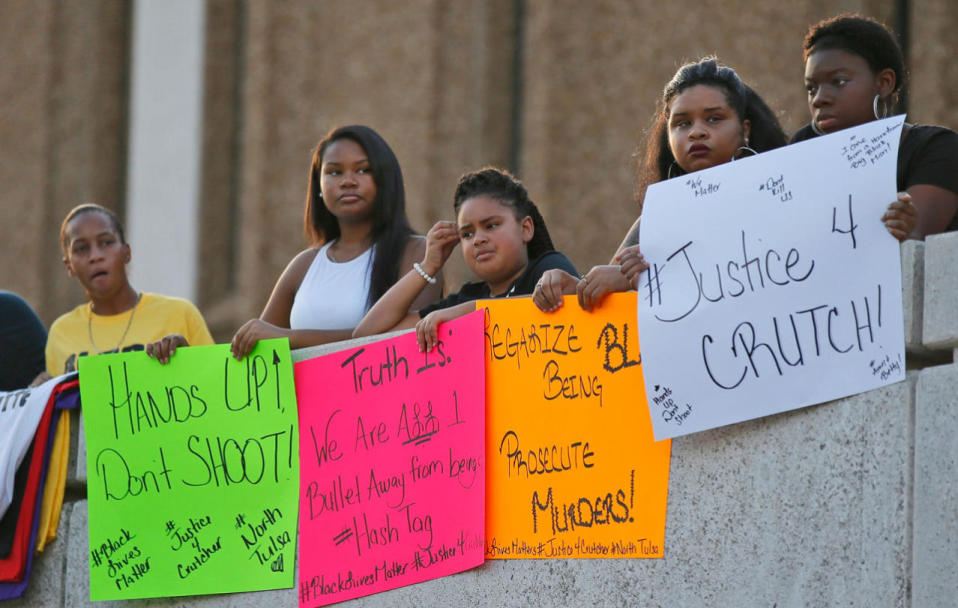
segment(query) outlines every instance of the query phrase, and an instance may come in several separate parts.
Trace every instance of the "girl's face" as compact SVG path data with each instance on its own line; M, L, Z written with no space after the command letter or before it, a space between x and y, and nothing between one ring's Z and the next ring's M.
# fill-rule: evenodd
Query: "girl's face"
M320 188L325 206L340 222L359 221L367 220L371 216L377 193L377 187L372 174L372 169L364 149L355 140L343 138L328 144L322 159Z
M478 278L488 283L492 294L498 295L506 291L514 280L520 276L528 263L527 244L533 237L534 231L532 218L527 216L518 221L513 208L488 195L480 195L466 200L460 205L458 216L459 235L465 261Z
M710 85L694 85L673 98L669 108L667 128L669 147L678 165L686 172L692 172L729 162L741 146L745 145L745 139L748 135L750 126L749 121L741 121L735 111L728 103L725 92L721 89Z
M130 262L131 254L129 244L122 243L109 218L101 212L91 211L76 216L68 223L66 232L67 236L64 264L69 275L79 281L91 299L99 299L108 298L118 293L127 283L127 279L125 265Z
M876 75L863 57L843 50L835 49L812 51L808 57L805 67L805 82L808 95L808 103L812 121L823 132L828 133L865 123L874 119L873 102L876 93L884 97L890 94L894 87L894 70L887 69Z

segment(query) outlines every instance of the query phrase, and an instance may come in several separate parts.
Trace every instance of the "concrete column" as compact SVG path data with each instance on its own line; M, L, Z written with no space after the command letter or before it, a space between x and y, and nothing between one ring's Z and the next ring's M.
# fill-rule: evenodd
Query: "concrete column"
M958 231L929 236L925 241L924 300L922 327L922 341L927 348L942 350L951 350L958 347L958 308L955 304L958 299L958 278L954 273L955 262L958 258Z
M138 0L134 3L131 74L130 133L127 204L128 237L133 249L131 280L135 288L193 299L196 293L199 190L201 166L202 134L203 61L206 3L202 0Z
M958 390L958 366L951 364L923 369L919 377L917 390L914 449L914 485L912 603L914 607L953 604L958 588L958 542L955 532L958 527L958 487L955 482L955 472L958 465L958 438L955 433L958 423L958 409L956 405Z

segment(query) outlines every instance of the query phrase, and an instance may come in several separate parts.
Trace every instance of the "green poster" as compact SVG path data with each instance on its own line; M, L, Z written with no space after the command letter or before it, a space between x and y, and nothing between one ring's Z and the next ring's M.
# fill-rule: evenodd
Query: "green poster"
M231 358L228 344L178 349L168 365L161 365L142 351L80 358L80 387L87 445L91 600L161 597L288 588L293 586L299 476L297 409L288 341L263 340L243 362Z

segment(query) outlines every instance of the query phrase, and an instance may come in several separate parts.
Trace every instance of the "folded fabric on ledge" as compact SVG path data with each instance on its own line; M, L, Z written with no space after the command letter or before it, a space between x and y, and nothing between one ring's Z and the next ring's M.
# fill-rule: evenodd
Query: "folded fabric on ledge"
M0 594L0 600L21 597L26 589L33 560L33 550L41 525L42 489L45 484L58 424L62 419L63 410L77 406L78 380L60 382L51 392L36 431L30 455L27 479L17 513L16 526L9 553L0 562Z

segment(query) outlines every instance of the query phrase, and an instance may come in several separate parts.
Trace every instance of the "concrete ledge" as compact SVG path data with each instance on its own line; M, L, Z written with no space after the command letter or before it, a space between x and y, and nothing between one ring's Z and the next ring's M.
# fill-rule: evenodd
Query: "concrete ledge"
M909 519L912 425L915 373L905 382L834 402L682 438L673 443L666 567L669 577L652 585L665 591L659 598L662 605L706 605L829 606L834 605L897 606L907 603L911 533Z
M902 298L904 322L905 346L907 352L923 353L927 350L922 343L922 330L923 308L925 242L915 240L907 240L901 244L902 290Z
M665 559L657 560L491 561L472 571L348 602L356 606L493 605L503 606L606 605L679 606L763 605L780 607L818 605L899 606L917 605L939 605L941 599L958 596L958 513L954 471L958 469L958 408L953 407L958 388L958 366L912 371L905 382L838 401L676 439L673 446ZM26 605L89 606L87 502L80 500L64 510L69 521L62 536L41 559L56 572L37 573L43 583ZM101 606L295 606L298 599L297 588L282 591L97 603ZM383 339L379 336L292 351L294 362ZM922 243L903 246L903 280L918 281ZM912 332L909 344L918 348L915 336L927 335L926 326L915 319L920 301L905 302L906 332ZM73 483L86 487L86 465L81 424L78 433Z
M354 606L490 605L501 606L766 606L791 607L849 605L867 607L908 605L911 539L910 514L912 417L915 374L905 382L843 400L677 439L673 448L665 559L657 560L491 561L474 571L353 601Z
M922 335L924 345L929 348L947 350L958 348L958 269L958 232L951 232L928 237L925 242L924 299Z
M916 372L905 382L843 400L677 439L673 447L665 559L657 560L492 561L473 571L345 603L355 606L494 605L503 607L572 605L671 606L776 605L780 607L820 605L907 606L911 564L911 486L914 388ZM64 606L90 606L87 572L87 502L78 501L70 517ZM298 598L296 588L282 591L129 602L104 602L97 606L295 606Z
M294 363L350 348L361 346L407 333L412 332L412 328L377 335L358 338L311 347L304 348L291 351L291 358Z
M33 568L26 592L21 599L0 603L5 608L63 606L63 599L65 591L65 574L68 567L67 560L67 548L69 535L68 522L73 505L69 503L63 505L60 526L58 530L58 538L47 545L43 553L34 556Z
M914 506L914 537L913 606L940 606L946 597L951 602L958 596L958 472L958 382L958 365L948 365L923 369L918 382L916 412Z

